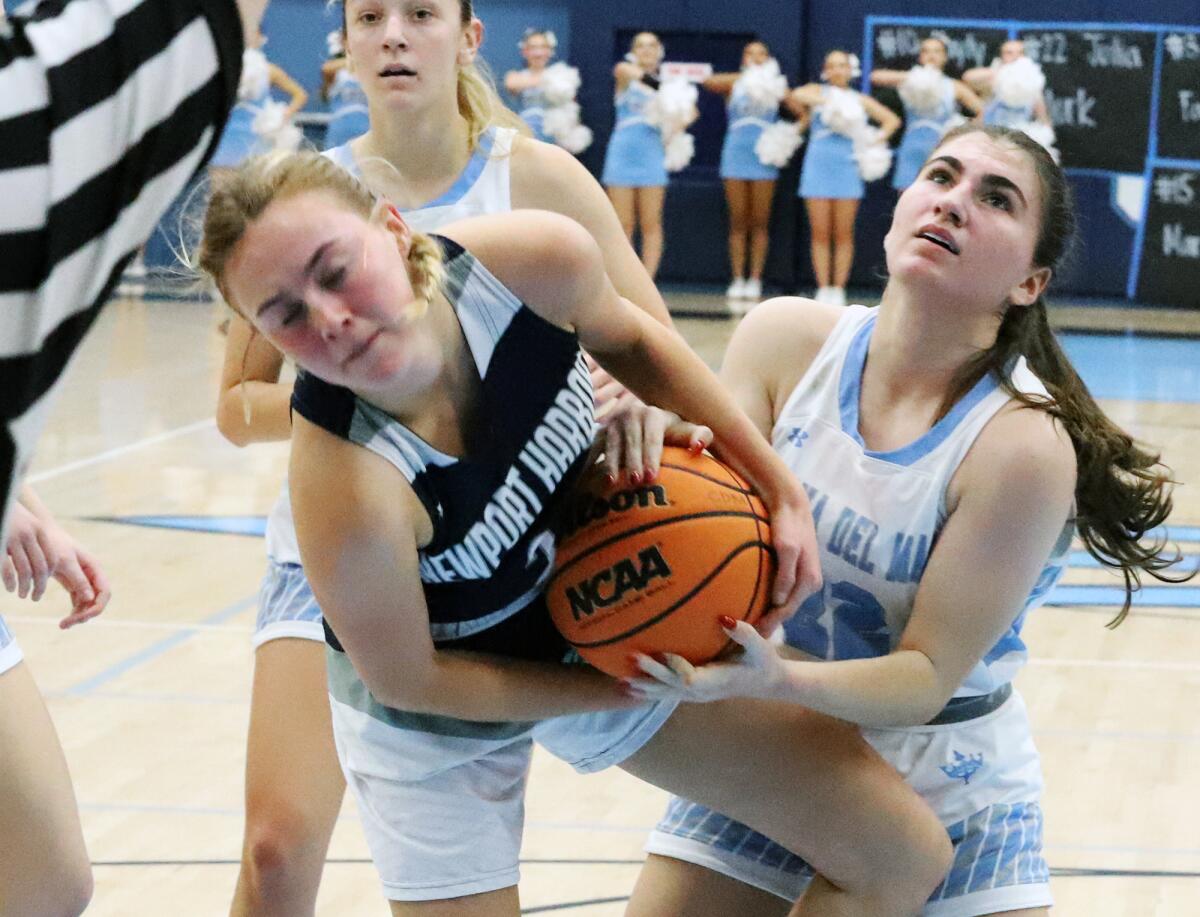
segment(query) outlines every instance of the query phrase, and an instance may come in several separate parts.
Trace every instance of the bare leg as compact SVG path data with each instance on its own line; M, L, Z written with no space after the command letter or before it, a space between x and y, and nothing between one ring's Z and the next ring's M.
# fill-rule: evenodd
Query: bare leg
M390 901L392 917L516 917L520 912L518 889L514 886L485 893L435 901L417 902Z
M790 903L776 896L701 866L662 856L650 854L640 874L624 917L714 917L718 915L736 915L740 917L785 917L791 908Z
M69 772L54 726L26 664L22 662L0 675L0 849L0 912L23 917L62 917L81 914L93 896L93 880Z
M256 653L246 772L246 823L241 866L231 913L240 915L312 915L330 838L341 807L345 784L334 746L330 710L326 691L324 645L312 640L284 638L265 642Z
M818 286L826 287L831 285L831 254L830 249L832 238L833 211L834 203L829 199L805 199L809 219L811 240L811 258Z
M859 203L857 199L834 200L833 212L834 230L834 260L833 285L842 288L846 286L851 270L855 251L854 226Z
M606 190L623 230L632 243L635 227L635 189L627 187L613 187L609 186Z
M851 726L794 705L739 700L708 704L684 704L646 745L622 765L627 771L662 788L711 807L756 829L810 862L820 875L790 915L909 917L919 910L951 865L951 847L945 831L932 812Z
M642 261L652 280L656 275L664 247L664 239L662 223L663 204L665 195L665 187L645 187L637 189L638 222L641 234L642 248Z
M746 238L749 227L750 191L750 182L731 179L725 179L724 187L728 210L729 227L728 246L732 277L737 279L746 277Z
M751 182L749 229L750 233L750 262L749 275L752 279L761 280L768 250L769 238L769 223L776 182L769 180Z

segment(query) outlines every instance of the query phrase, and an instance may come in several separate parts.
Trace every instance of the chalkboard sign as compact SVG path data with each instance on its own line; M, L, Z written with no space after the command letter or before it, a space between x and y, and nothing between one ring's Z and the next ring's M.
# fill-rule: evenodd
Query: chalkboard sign
M1191 169L1155 167L1145 221L1137 293L1138 300L1200 308L1200 208L1200 166Z
M1006 29L947 27L933 25L921 28L905 25L886 25L877 27L873 36L872 59L874 69L890 69L907 70L916 65L921 42L930 37L940 38L946 45L948 58L945 71L948 76L959 78L968 69L988 66L999 54L1000 46L1009 37Z
M1195 159L1200 157L1200 32L1177 33L1167 32L1163 40L1163 57L1158 116L1158 156L1170 159Z
M1055 129L1063 163L1072 168L1137 173L1144 171L1149 135L1149 116L1154 71L1155 37L1154 33L1088 29L1064 30L1032 30L1022 32L1026 54L1041 65L1047 81L1046 101Z

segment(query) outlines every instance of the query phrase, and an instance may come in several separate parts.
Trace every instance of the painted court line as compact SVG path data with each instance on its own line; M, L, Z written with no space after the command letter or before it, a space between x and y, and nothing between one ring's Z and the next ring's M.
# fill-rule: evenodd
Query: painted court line
M88 631L104 628L175 631L222 632L240 635L253 632L254 625L191 623L110 619L104 615L87 622ZM5 614L6 621L32 625L52 625L57 628L58 618L39 616L22 616Z
M199 631L194 627L189 627L163 639L115 664L103 671L68 688L64 693L71 695L84 695L117 678L131 670L159 656L189 639ZM209 624L216 624L243 612L256 604L258 598L257 594L241 600L205 619L202 623Z
M30 475L26 483L35 484L94 465L167 440L211 427L215 428L215 418L208 418L131 443L95 454L95 455Z

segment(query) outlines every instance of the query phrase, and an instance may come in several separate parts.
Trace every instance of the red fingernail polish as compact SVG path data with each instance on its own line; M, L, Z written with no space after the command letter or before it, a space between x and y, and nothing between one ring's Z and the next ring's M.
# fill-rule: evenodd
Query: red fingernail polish
M668 664L668 658L666 653L660 653L662 652L653 654L654 659L661 664L666 665Z
M638 472L631 472L629 477L632 484L636 486L640 483L641 479L641 474Z
M733 630L736 626L736 622L730 615L722 615L717 619L722 627L728 630Z
M606 484L610 487L616 483L617 479L615 475L611 473L606 473L605 478Z
M695 442L690 444L688 448L690 452L694 455L698 455L703 451L704 447L702 442Z
M653 470L648 468L645 472L644 479L647 484L649 484L653 482L656 476L656 472Z

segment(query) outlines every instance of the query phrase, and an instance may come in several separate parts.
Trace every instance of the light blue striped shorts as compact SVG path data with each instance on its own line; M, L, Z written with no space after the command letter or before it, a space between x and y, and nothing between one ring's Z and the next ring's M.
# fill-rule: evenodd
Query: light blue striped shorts
M9 630L2 617L0 617L0 674L12 668L23 659L23 654L11 631Z
M1016 691L998 710L966 723L899 730L863 729L864 737L899 770L941 817L955 849L952 867L923 910L923 917L979 917L1010 910L1051 906L1049 870L1043 855L1043 817L1039 802L1042 786L1040 766L1022 699ZM794 902L802 894L812 877L812 868L801 858L739 822L687 800L672 798L666 813L645 845L648 852L697 864ZM797 775L796 792L804 792L803 778Z
M269 560L268 567L260 588L258 613L252 643L255 649L268 641L281 638L296 638L324 642L322 614L300 565Z

